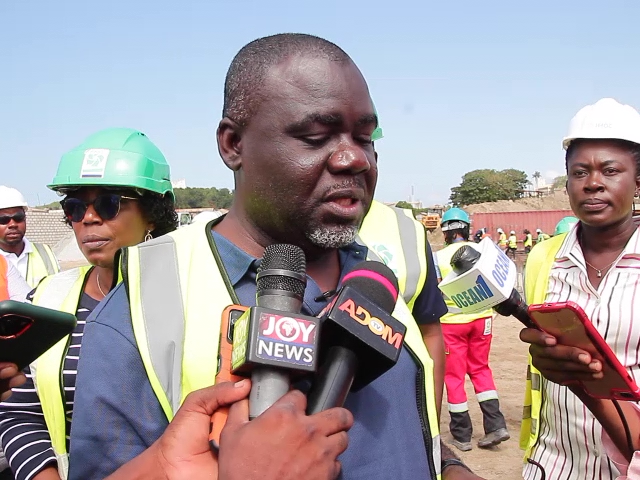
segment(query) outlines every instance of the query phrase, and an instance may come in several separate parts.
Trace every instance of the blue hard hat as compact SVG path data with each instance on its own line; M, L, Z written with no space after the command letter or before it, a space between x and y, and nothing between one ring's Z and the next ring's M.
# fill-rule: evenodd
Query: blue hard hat
M442 229L444 231L458 229L463 228L470 225L470 219L468 214L463 210L459 208L454 207L446 211L443 215L441 223Z

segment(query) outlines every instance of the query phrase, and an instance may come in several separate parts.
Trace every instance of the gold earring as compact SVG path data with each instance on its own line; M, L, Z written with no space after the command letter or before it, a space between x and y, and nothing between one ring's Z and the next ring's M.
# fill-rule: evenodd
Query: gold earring
M144 238L144 242L146 242L152 239L151 231L149 229L146 234Z

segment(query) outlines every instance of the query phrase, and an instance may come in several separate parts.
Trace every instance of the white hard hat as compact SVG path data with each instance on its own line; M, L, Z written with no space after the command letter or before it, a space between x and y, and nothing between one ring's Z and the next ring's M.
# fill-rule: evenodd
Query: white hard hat
M537 230L536 228L536 233L542 233L542 231L539 227Z
M0 209L10 208L15 207L27 207L28 205L25 199L21 193L16 189L5 186L0 186Z
M566 150L571 142L576 139L618 139L640 144L640 115L637 110L630 106L621 104L611 98L603 98L594 104L583 107L573 118L570 123L568 135L563 140L563 148Z
M511 235L515 235L515 231L512 230L510 233Z
M500 228L498 228L497 231L499 233L504 233L504 231Z

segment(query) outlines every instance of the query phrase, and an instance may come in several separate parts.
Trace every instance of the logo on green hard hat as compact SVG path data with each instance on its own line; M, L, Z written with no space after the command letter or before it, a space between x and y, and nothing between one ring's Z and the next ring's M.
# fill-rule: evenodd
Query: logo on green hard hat
M81 178L99 178L103 177L107 163L110 151L109 149L87 149L84 153L84 157L81 169Z

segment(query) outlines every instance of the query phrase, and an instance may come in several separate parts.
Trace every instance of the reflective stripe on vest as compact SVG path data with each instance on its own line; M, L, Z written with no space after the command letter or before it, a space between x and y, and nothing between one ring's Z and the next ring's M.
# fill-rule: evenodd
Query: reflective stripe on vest
M8 264L6 258L0 254L0 301L9 299L10 297L8 287Z
M456 306L454 302L445 296L445 302L449 312L442 317L439 322L449 324L466 324L481 318L493 317L493 309L488 309L481 312L470 314L464 314L459 307ZM436 253L442 278L444 278L453 271L450 262L452 257L458 249L465 245L469 245L474 249L472 242L457 242L447 246Z
M63 394L63 378L62 371L70 337L66 336L30 365L32 376L42 407L43 412L57 461L59 474L62 480L66 480L68 473L68 457L66 445L66 411L65 398ZM39 285L34 295L33 304L66 312L76 315L86 276L91 267L81 267L46 277Z
M29 285L34 289L44 277L58 273L59 270L57 261L49 246L41 243L32 243L34 250L28 254L28 258L26 280Z
M557 255L566 237L566 233L552 238L538 246L529 253L524 274L525 299L528 304L537 304L544 303L547 293L549 276ZM541 380L541 374L531 363L531 358L529 355L529 361L523 407L523 419L520 434L520 446L525 452L525 460L530 457L531 452L538 439L540 414L542 403Z
M358 235L360 242L368 247L370 253L368 259L382 261L395 273L398 278L400 290L408 306L412 310L416 299L424 286L427 275L426 244L426 235L424 227L413 218L411 211L387 206L374 200L368 213L363 222Z
M189 392L214 384L217 371L221 314L226 307L238 301L225 271L210 233L214 221L207 224L192 224L166 235L127 249L122 258L122 274L129 296L134 334L150 383L169 422ZM440 477L440 445L434 389L433 364L425 346L418 326L401 296L392 315L407 326L405 345L419 368L418 386L424 394L424 412L418 412L425 421L426 436L425 441L431 447L433 462L432 469ZM168 312L169 303L179 304L182 312ZM388 224L384 231L392 229ZM170 293L169 288L178 290Z

